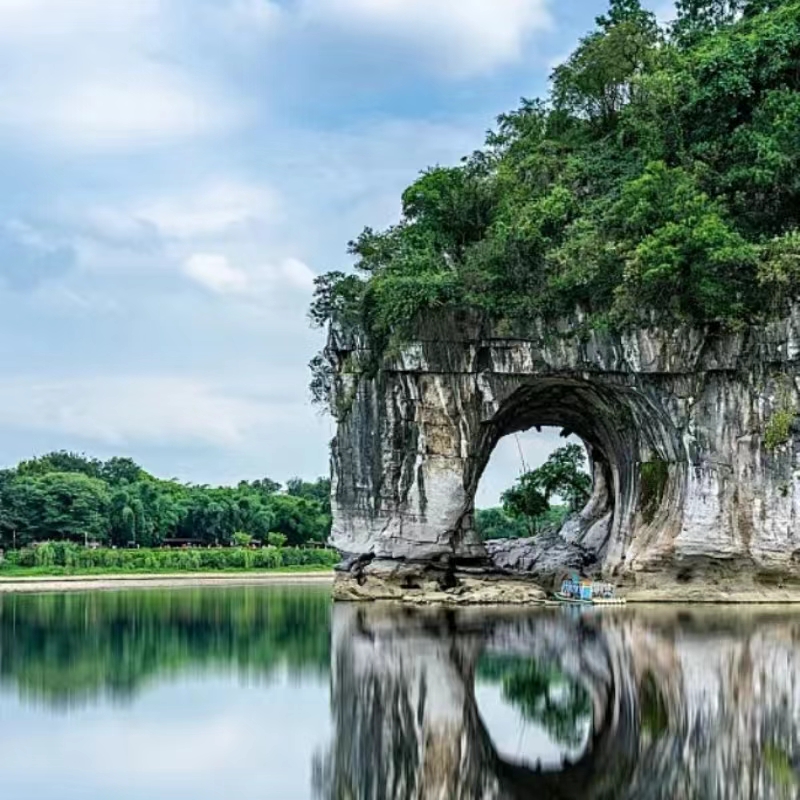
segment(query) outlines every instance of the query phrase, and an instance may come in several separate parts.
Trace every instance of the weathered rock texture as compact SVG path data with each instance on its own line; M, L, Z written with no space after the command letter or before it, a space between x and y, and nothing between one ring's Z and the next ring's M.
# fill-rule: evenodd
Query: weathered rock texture
M800 310L780 321L730 334L695 328L643 329L621 335L589 329L576 320L514 338L502 337L468 321L444 320L398 354L383 357L379 369L368 370L369 344L341 330L332 330L328 351L336 369L333 398L339 428L333 447L333 544L347 555L404 561L488 564L487 552L473 531L473 503L478 482L496 443L505 435L538 426L560 426L582 437L592 458L595 481L593 499L560 536L571 559L590 557L597 569L622 581L640 582L655 574L686 582L714 575L720 581L747 573L757 582L779 583L800 577L800 428L792 422L797 407L800 358ZM556 566L549 545L503 565L551 578ZM781 436L780 418L789 419L788 437ZM766 447L766 433L771 430L776 447Z
M437 613L348 604L334 608L332 670L333 745L316 764L315 796L329 800L509 800L529 798L560 800L776 800L800 797L800 631L796 620L769 614L693 615L676 611L638 613L602 611L594 616L544 612L532 615L462 610ZM475 673L481 654L514 656L556 669L569 680L583 685L591 700L593 718L585 750L567 763L541 766L534 753L508 756L498 751L484 723L475 696Z

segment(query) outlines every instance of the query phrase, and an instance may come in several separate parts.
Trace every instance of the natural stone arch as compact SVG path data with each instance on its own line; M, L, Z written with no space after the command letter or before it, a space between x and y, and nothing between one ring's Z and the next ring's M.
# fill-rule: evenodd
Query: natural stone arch
M550 331L541 324L514 338L500 336L473 320L441 320L435 332L424 330L400 351L377 357L367 341L333 328L328 349L334 372L332 401L339 426L333 448L333 543L357 571L367 562L384 571L387 565L443 565L448 569L518 565L532 579L551 576L558 567L580 564L617 580L660 591L671 583L696 582L698 595L706 598L711 577L720 591L761 591L765 583L800 579L800 425L792 424L768 447L766 435L777 416L800 409L800 308L780 322L724 335L709 328L642 328L623 333L586 329L579 320L565 320ZM488 552L472 530L473 494L495 442L504 434L536 425L565 425L589 444L601 469L597 495L580 520L545 548L550 558L531 557L503 560ZM606 485L614 523L601 527Z
M584 443L590 458L593 481L592 496L580 514L568 524L565 537L610 564L625 560L625 533L633 529L638 514L644 523L659 528L670 518L673 508L682 496L685 482L685 456L679 434L667 415L644 391L614 376L557 377L553 376L521 380L486 373L479 377L483 397L491 397L475 446L475 456L466 475L469 501L473 504L479 481L497 443L505 436L538 427L558 427L578 436Z

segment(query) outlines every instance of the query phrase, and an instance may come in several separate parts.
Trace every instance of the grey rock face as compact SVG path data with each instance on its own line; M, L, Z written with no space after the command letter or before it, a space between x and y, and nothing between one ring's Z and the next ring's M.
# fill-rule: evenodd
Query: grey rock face
M336 369L332 402L339 426L332 450L334 523L332 541L343 553L371 558L432 562L440 559L488 564L488 553L473 530L474 495L495 444L505 435L540 425L560 426L582 437L592 457L595 480L591 503L562 533L568 555L589 551L599 570L622 581L660 572L686 581L719 570L775 581L800 576L800 427L791 423L799 404L800 306L782 321L724 336L708 328L642 329L625 334L581 330L580 320L565 321L554 330L532 329L524 337L504 338L474 325L440 319L438 328L368 371L369 343L334 329L327 349ZM515 547L511 554L492 551L499 566L526 568L539 557Z
M485 544L490 563L500 571L535 576L544 585L554 583L567 569L582 573L594 565L595 560L593 552L568 541L561 534L555 533L530 539L489 541Z

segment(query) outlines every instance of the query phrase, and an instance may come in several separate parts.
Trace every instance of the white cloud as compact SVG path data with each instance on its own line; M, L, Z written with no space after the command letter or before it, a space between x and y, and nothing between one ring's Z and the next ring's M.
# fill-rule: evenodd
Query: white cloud
M132 3L77 0L0 0L0 42L3 46L4 67L0 79L0 133L33 145L77 151L140 149L226 130L242 121L245 113L215 89L211 82L190 75L173 56L167 61L161 54L175 49L170 37L172 4L161 0L138 0Z
M316 274L303 262L297 259L290 258L282 262L278 267L278 274L279 278L292 287L304 290L309 290L313 287Z
M255 296L270 294L282 289L310 291L313 286L315 274L304 262L294 258L285 259L274 264L261 264L247 270L232 265L228 257L220 254L196 253L188 258L183 265L183 271L185 275L213 292L220 294L241 294L245 293Z
M224 235L254 223L264 223L276 214L277 200L274 192L266 188L232 181L218 181L199 188L190 195L179 197L168 197L157 199L132 212L131 216L142 222L154 226L163 237L181 239Z
M71 150L102 150L141 149L223 130L235 122L236 113L216 103L172 71L151 65L137 65L124 72L111 72L108 76L76 75L74 80L57 80L51 75L39 83L20 81L5 87L0 104L0 131L4 128L13 134L30 136L34 142Z
M233 0L226 12L235 25L246 26L260 31L267 30L271 31L279 24L282 14L280 6L270 0Z
M220 446L237 446L247 439L247 434L274 421L276 416L289 411L266 401L241 397L202 381L184 377L134 376L44 381L24 379L0 381L0 426L4 428L52 433L86 439L110 445L125 445L131 442L210 444Z
M227 257L223 255L198 253L188 258L183 266L184 273L190 278L214 292L222 294L229 293L239 293L247 290L250 282L247 274L241 270L231 265Z
M49 43L55 40L68 38L83 30L103 28L110 35L154 17L163 5L162 0L138 0L134 2L109 2L105 0L0 0L0 38L19 43L23 39L26 46L39 42Z
M357 30L424 49L428 57L449 73L461 76L479 74L518 60L529 37L549 27L548 0L304 0L303 11L307 19L351 30Z

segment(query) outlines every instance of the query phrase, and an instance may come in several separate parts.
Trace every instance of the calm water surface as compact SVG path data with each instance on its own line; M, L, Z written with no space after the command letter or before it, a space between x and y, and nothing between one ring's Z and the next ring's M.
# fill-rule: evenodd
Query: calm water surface
M315 798L335 800L519 798L659 798L799 798L800 789L800 613L766 609L558 609L538 611L415 611L388 606L330 606L327 588L273 587L0 597L0 787L8 800L227 800Z

